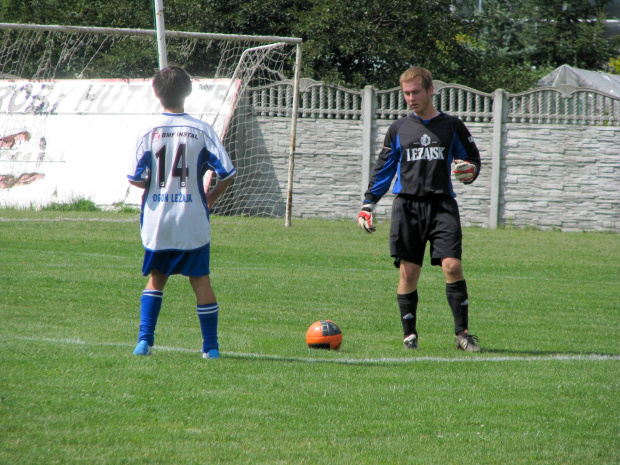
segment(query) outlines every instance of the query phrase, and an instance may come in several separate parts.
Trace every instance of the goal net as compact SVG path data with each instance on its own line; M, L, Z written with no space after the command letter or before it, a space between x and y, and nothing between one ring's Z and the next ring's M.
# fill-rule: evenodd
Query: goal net
M143 126L144 117L162 111L151 90L151 80L158 67L157 39L154 31L122 29L0 24L0 205L40 206L55 201L62 202L78 196L91 199L99 205L138 204L141 193L127 187L125 173L139 127ZM194 80L193 92L186 102L186 111L212 124L221 137L237 170L235 181L217 204L214 213L224 215L265 216L283 217L287 209L287 166L281 166L295 143L265 140L266 124L278 125L280 131L294 141L293 91L301 39L253 36L239 36L167 31L166 36L167 62L186 68ZM259 113L253 108L254 94L277 82L288 85L279 114L259 121ZM215 183L207 174L206 183Z

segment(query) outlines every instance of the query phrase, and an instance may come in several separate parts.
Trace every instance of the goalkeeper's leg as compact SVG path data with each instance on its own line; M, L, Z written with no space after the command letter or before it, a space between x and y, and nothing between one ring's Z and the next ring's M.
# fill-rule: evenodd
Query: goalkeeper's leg
M466 280L462 280L451 283L446 283L446 296L454 318L454 330L456 335L459 335L468 329L468 315L469 307Z
M454 318L455 334L462 333L468 329L468 309L469 311L467 286L464 278L461 260L456 258L443 258L441 262L442 269L446 278L446 296Z
M466 281L464 279L454 282L446 283L446 295L454 317L454 321L456 338L455 341L457 349L472 352L479 352L482 350L478 344L478 338L468 332L468 321L469 305Z
M400 312L403 330L405 347L410 348L417 348L417 333L416 324L417 316L418 294L417 289L413 292L408 294L397 294L397 298ZM411 338L412 334L416 337Z
M418 339L416 326L417 320L417 312L418 300L417 283L419 279L421 269L420 265L402 260L400 260L400 275L397 296L404 336L403 343L406 348L418 349Z
M482 350L478 343L478 337L473 335L468 332L468 314L469 306L468 301L467 286L465 280L455 282L446 284L446 295L454 316L456 340L455 341L457 349L472 352L479 352Z

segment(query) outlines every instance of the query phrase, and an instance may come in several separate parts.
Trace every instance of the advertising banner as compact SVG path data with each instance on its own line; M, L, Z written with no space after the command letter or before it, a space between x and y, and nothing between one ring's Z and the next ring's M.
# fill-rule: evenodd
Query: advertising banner
M0 80L0 207L39 207L53 203L65 203L78 198L91 199L96 205L140 204L142 191L129 185L126 177L129 160L134 152L139 131L152 116L163 111L153 92L151 80L62 80L38 82ZM185 111L189 114L210 123L223 140L232 115L240 83L229 79L193 80L193 92L186 100Z

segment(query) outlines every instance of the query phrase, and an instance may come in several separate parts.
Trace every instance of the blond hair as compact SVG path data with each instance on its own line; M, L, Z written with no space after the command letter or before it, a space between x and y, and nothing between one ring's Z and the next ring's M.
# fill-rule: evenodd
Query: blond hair
M427 90L433 86L433 81L431 73L426 68L415 66L408 69L400 75L400 81L401 87L404 82L408 82L412 81L416 78L421 78L421 83L425 90Z

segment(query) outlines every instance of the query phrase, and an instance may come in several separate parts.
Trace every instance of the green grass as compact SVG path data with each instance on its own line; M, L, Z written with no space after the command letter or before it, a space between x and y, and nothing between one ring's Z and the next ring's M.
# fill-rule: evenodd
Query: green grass
M48 205L43 207L42 210L47 211L57 211L64 212L68 211L87 212L96 212L101 210L92 200L79 197L74 199L69 202L63 203L53 202Z
M186 277L172 276L166 289L152 357L133 357L139 317L139 300L145 281L140 272L142 253L137 214L69 211L0 210L0 463L177 464L616 464L620 462L620 340L619 321L620 235L509 230L466 229L464 265L469 288L472 332L481 338L482 354L456 352L441 270L427 262L420 281L419 351L404 351L395 294L398 275L388 255L388 224L380 224L376 234L367 236L351 221L294 220L288 229L280 219L213 218L212 282L220 303L221 360L200 359L201 340L193 295ZM304 332L312 322L328 317L342 328L345 342L340 353L307 349Z

